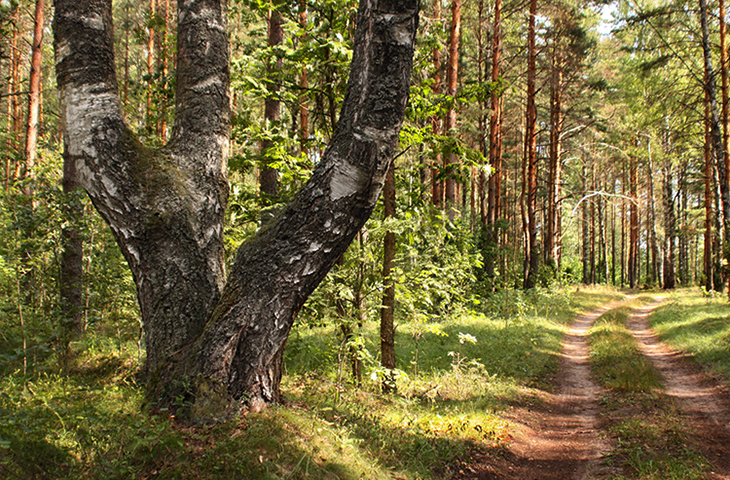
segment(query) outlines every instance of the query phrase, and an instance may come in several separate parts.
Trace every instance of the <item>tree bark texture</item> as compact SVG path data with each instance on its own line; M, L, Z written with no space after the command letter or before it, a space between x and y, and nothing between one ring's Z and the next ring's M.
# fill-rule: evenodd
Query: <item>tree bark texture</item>
M282 352L296 313L353 239L373 210L395 149L408 95L418 11L418 1L364 0L359 8L350 77L337 131L308 183L288 206L240 248L227 281L224 270L222 224L228 193L226 166L229 133L228 54L225 8L218 0L183 0L178 3L178 55L175 123L169 143L159 151L143 147L123 122L114 70L111 0L57 0L54 31L65 140L81 184L111 228L135 278L145 331L150 400L157 406L171 406L174 398L184 395L192 418L212 418L243 401L254 407L279 400Z
M557 38L553 47L553 66L551 87L550 116L550 139L549 150L548 195L545 251L546 263L559 269L560 257L560 240L558 232L561 212L560 201L562 176L561 147L562 123L562 82L563 78L561 53Z
M281 102L279 98L280 84L279 78L282 65L282 61L278 54L276 60L269 59L267 67L267 84L268 94L264 102L264 118L268 127L280 121ZM273 160L268 152L273 146L273 142L267 139L262 141L260 146L262 162L259 178L260 191L266 202L274 202L278 194L278 171L270 165ZM284 35L282 14L271 9L268 14L268 46L272 49L282 44ZM276 55L273 49L271 54Z
M395 392L396 387L393 372L396 366L394 317L395 299L395 283L392 275L395 264L395 251L396 237L395 232L389 230L385 232L384 245L384 252L382 278L384 286L381 313L380 333L381 349L381 365L386 371L386 376L383 382L383 393ZM395 169L393 164L387 174L383 190L384 212L385 220L395 217L396 200L395 179Z
M676 274L675 270L676 258L676 218L674 206L674 193L672 184L674 175L671 160L665 160L664 171L663 205L664 209L665 239L665 253L663 271L663 289L674 289L676 285Z
M702 35L704 65L706 74L705 88L709 97L710 109L710 131L718 178L723 221L722 227L724 235L724 240L722 248L723 254L723 262L727 263L730 250L727 244L730 232L730 186L728 182L728 170L726 153L723 143L716 91L716 86L712 62L712 53L709 35L707 0L699 0ZM730 295L730 288L727 293Z
M43 28L44 24L44 12L45 4L44 0L37 0L35 10L33 42L32 43L31 63L29 83L28 104L28 113L26 133L25 152L25 165L23 177L27 179L33 178L33 174L36 156L37 148L41 99L41 76ZM26 195L30 196L31 192L29 186L24 188Z
M639 278L639 216L637 186L637 162L635 158L631 157L629 161L629 194L631 201L629 207L629 229L628 262L627 268L628 270L628 281L630 288L637 288Z
M450 98L450 102L445 124L446 134L453 137L457 136L456 127L457 112L456 107L456 99L458 84L459 47L461 32L461 0L452 0L451 9L451 19L449 53L449 62L447 70L447 93ZM448 175L445 181L445 202L448 216L453 222L457 206L457 185L453 169L458 160L456 153L450 148L448 154L443 158L444 170Z
M536 123L537 119L536 102L536 30L537 0L530 0L530 6L528 18L528 57L527 76L525 145L526 169L526 180L524 186L526 201L526 237L524 282L523 283L525 290L535 286L539 260L539 254L537 246L538 233L537 228L537 146Z
M714 176L711 152L710 119L710 107L709 94L705 88L704 103L704 130L705 134L704 139L704 196L705 218L704 243L703 268L705 279L705 287L707 291L713 290L715 285L714 278L713 243L714 236L713 233L713 180ZM706 75L705 71L705 80L707 82Z
M442 166L443 159L441 153L437 153L434 159L435 166L432 170L432 203L440 209L443 205L443 196L444 184L439 178L439 172ZM441 62L441 49L437 47L433 49L432 53L433 69L433 85L432 89L435 96L440 95L442 87ZM432 132L434 136L438 136L442 134L442 118L438 113L431 118ZM434 0L433 5L433 16L435 24L438 26L441 20L441 0Z
M499 210L501 191L502 162L500 144L501 133L500 128L500 94L492 91L490 103L490 120L489 157L492 174L489 178L488 183L487 216L488 236L491 246L496 250L499 245L499 235L496 224L500 214ZM492 59L491 82L496 85L500 77L501 47L501 0L495 0L492 40ZM495 268L496 254L490 254L485 260L487 272L490 278L495 276Z

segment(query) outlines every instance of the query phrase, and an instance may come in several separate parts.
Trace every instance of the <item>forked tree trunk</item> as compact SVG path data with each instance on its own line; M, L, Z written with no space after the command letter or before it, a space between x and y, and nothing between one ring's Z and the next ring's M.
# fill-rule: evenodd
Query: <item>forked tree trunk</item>
M296 313L353 239L373 210L394 152L408 96L418 12L418 0L367 0L360 3L348 89L335 135L305 187L286 208L240 248L226 282L224 267L222 224L228 193L226 167L229 133L229 87L228 50L225 9L219 0L178 1L177 93L175 122L170 141L162 150L150 150L140 144L123 121L114 70L111 0L57 0L54 31L57 56L57 73L68 154L78 170L80 182L112 230L134 275L145 330L149 400L155 405L172 407L176 398L185 400L191 419L210 419L227 413L246 401L253 408L279 400L282 352Z

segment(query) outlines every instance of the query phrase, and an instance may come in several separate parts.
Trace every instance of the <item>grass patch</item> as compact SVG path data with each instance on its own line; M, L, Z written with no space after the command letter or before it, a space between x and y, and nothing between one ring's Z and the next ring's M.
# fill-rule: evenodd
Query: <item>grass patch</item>
M692 354L693 358L712 372L723 377L726 384L730 378L730 311L728 307L727 298L722 295L709 296L696 288L685 288L672 292L670 297L664 305L653 312L650 318L650 323L661 339L676 349Z
M589 332L590 359L594 376L597 382L609 390L602 399L604 410L602 421L614 440L615 447L608 460L608 465L618 469L623 473L613 478L628 479L663 480L667 479L686 480L702 478L708 468L707 462L692 445L692 435L685 420L671 398L664 394L658 375L653 369L649 360L642 355L634 338L625 325L634 307L652 300L650 296L643 296L629 304L611 310L600 317Z
M510 433L510 424L499 415L507 406L524 400L554 371L564 329L578 311L592 308L620 294L600 289L574 293L565 291L504 292L480 312L460 311L428 323L418 336L416 331L425 325L400 324L397 335L399 364L398 395L387 396L379 394L376 321L366 322L361 333L366 374L359 388L353 385L335 326L296 329L287 352L287 372L282 385L287 404L216 425L192 428L178 425L166 415L154 415L141 411L143 386L136 384L139 352L133 340L86 338L67 371L61 373L51 357L24 376L16 360L6 360L2 367L7 374L0 379L0 478L49 479L105 478L112 479L306 479L411 479L448 478L459 461L466 461L474 450L500 452Z

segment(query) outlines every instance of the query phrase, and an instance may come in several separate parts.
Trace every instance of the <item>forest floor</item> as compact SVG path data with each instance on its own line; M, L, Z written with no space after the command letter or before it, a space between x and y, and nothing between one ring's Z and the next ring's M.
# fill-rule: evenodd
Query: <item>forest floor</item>
M473 463L462 465L456 479L570 480L595 479L656 478L650 475L625 475L625 462L612 458L622 441L610 427L621 421L655 414L647 409L647 401L635 400L630 393L624 392L620 408L609 408L613 393L597 384L591 370L588 336L591 327L601 315L618 306L619 301L576 317L564 339L559 371L554 379L552 392L542 392L532 401L515 406L508 412L508 418L516 425L515 432L505 449L496 455L492 452L474 455ZM682 449L695 451L703 464L698 479L730 479L730 392L716 380L703 372L701 367L660 341L649 325L648 318L651 312L661 304L663 297L656 297L652 302L632 309L625 326L634 338L639 351L649 360L663 386L661 397L667 397L675 413L687 427L688 436L679 440ZM656 399L648 408L663 408L664 403Z

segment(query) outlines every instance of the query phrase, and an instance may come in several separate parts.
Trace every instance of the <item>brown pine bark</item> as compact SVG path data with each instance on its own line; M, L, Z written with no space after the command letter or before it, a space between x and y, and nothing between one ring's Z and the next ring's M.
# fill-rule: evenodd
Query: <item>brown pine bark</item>
M42 49L45 0L37 0L35 9L34 22L34 30L31 53L31 60L29 81L28 108L25 149L25 162L23 176L26 180L33 179L39 131L39 123L41 104L41 81ZM31 194L30 185L25 185L24 194L30 198Z
M147 71L148 79L147 86L146 105L145 120L147 129L152 132L154 131L152 107L153 106L154 74L155 48L155 38L154 19L156 15L156 0L150 0L149 7L149 19L147 45Z
M547 216L546 227L545 260L547 265L552 265L559 270L560 266L560 238L558 233L561 213L560 203L562 175L561 146L562 124L562 81L563 77L562 64L562 55L558 39L556 39L553 46L552 59L552 73L550 99L550 138L549 149L548 182Z
M267 86L268 94L264 103L264 119L268 126L280 121L281 102L279 98L280 86L280 73L282 66L282 60L278 55L275 61L269 60L267 67ZM270 165L276 160L267 153L274 146L270 139L261 141L260 150L263 159L259 175L259 189L266 203L275 203L279 190L278 171ZM268 15L268 45L270 49L278 47L283 41L283 16L275 10L269 10Z
M435 166L431 171L432 203L439 208L443 207L444 186L443 182L439 178L439 172L442 166L443 159L441 153L437 153L434 160ZM437 47L432 50L433 72L433 86L432 88L434 96L437 97L441 94L442 87L441 68L441 49ZM442 119L440 115L434 114L431 120L433 136L440 136L442 133ZM433 12L434 22L438 25L441 21L441 0L434 0Z
M458 81L459 47L461 31L461 0L452 0L451 9L451 19L449 53L449 62L447 70L447 94L450 98L449 108L446 117L445 128L446 134L452 137L456 137L456 123L457 113L455 104L457 95ZM449 174L445 180L445 204L450 221L454 220L458 206L457 199L457 183L453 173L454 167L458 161L457 155L451 149L443 160L444 164L444 170Z
M489 157L492 173L488 182L487 215L488 237L492 248L497 249L500 243L499 233L496 229L496 222L500 214L499 209L500 205L502 172L500 106L501 95L496 92L492 92L490 103L490 120ZM501 52L501 11L502 5L501 0L495 0L493 29L492 36L492 59L491 82L496 86L500 76ZM496 254L491 254L486 259L486 269L489 276L494 278Z
M705 88L704 101L704 195L705 219L703 269L705 280L705 287L707 291L714 290L715 283L714 279L713 242L714 237L713 232L713 180L714 176L711 152L710 119L710 103L708 90ZM705 82L707 82L706 73L705 71Z
M537 119L536 102L536 30L537 0L530 0L530 5L528 23L528 53L526 107L525 148L525 181L523 185L526 207L526 229L525 236L526 240L525 253L523 287L527 289L534 287L536 283L536 277L539 264L537 221L536 215L537 211L537 148L536 123Z
M706 0L699 0L702 35L703 56L706 75L705 88L709 96L710 108L710 132L718 176L722 214L722 225L724 244L728 242L730 231L730 186L728 182L728 163L729 159L723 143L720 115L718 109L715 78L712 63L712 53L709 35L708 14ZM730 252L730 248L723 245L722 252ZM730 287L727 293L730 297ZM725 257L727 253L722 256Z
M395 284L392 275L395 264L395 247L396 237L393 231L388 230L385 235L384 242L384 253L382 277L384 287L382 301L380 331L381 349L381 364L386 373L382 386L383 393L391 393L396 391L394 372L396 366L395 347L394 313L395 303ZM395 217L395 166L394 163L388 171L383 188L384 216L386 220Z
M638 287L639 273L638 269L639 265L639 216L637 186L637 160L632 156L629 161L629 195L631 200L629 206L629 228L628 263L627 267L628 273L628 282L631 289Z
M663 198L665 233L665 252L663 270L663 289L674 289L676 285L676 218L674 204L674 191L673 187L674 171L672 167L671 160L665 160L663 172L664 176Z
M725 20L726 13L725 0L719 0L719 24L720 46L720 66L721 88L721 118L723 137L723 146L726 153L728 150L728 141L730 137L730 133L728 124L728 120L730 116L730 103L728 100L728 49L726 35L727 37L727 26ZM726 170L730 170L730 166L727 163L730 159L726 159Z
M309 143L309 117L308 94L308 85L307 66L303 65L300 77L300 84L301 92L299 103L299 111L300 123L299 127L300 147L302 152L307 152ZM307 18L307 5L306 0L300 0L299 7L299 20L301 29L306 32ZM305 34L300 41L304 42L308 41Z

